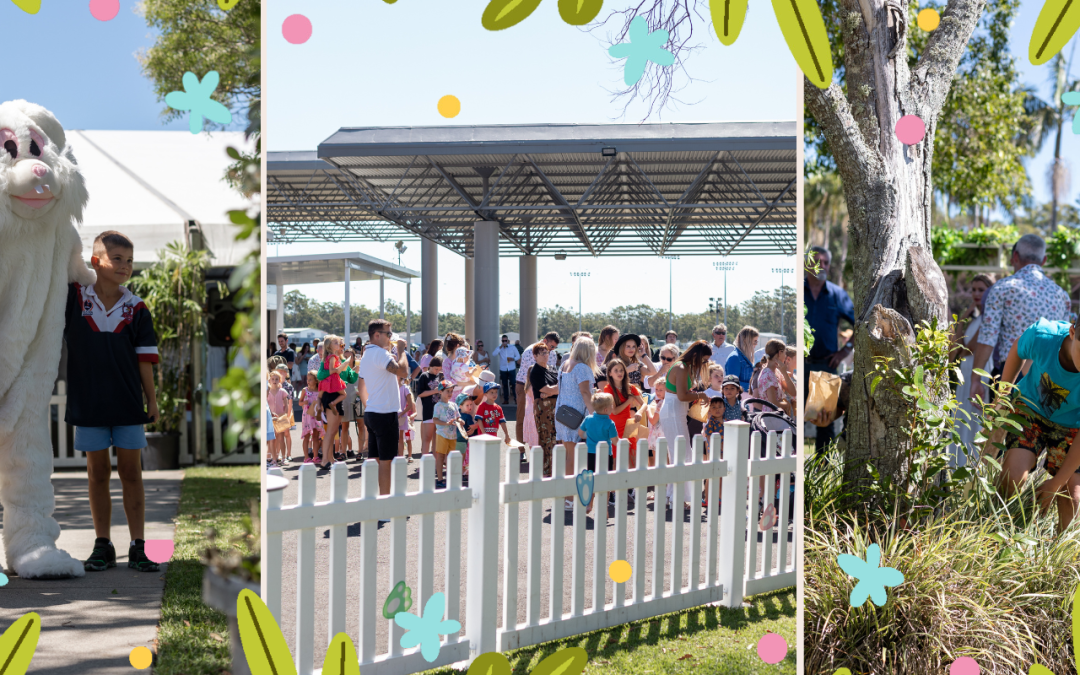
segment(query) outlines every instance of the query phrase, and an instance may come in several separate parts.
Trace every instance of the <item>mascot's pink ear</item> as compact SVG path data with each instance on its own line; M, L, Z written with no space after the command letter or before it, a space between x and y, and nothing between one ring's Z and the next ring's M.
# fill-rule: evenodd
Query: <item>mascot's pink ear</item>
M31 119L61 151L66 147L66 137L62 126L50 111L39 105L22 100L17 100L10 102Z

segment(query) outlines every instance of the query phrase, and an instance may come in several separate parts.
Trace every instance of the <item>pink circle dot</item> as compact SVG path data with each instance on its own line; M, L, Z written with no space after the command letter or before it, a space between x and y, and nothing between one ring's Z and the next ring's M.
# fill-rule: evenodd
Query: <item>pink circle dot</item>
M785 639L780 635L773 633L766 633L758 642L757 649L759 657L765 662L769 664L775 664L780 662L786 657L788 650L788 646Z
M918 143L925 137L926 129L924 121L919 117L915 115L905 115L898 120L895 130L896 135L901 142L907 145L913 145Z
M980 667L973 658L964 656L957 659L950 665L950 675L979 675L980 671Z
M282 34L287 41L292 44L300 44L304 43L310 39L312 32L312 25L310 21L306 16L299 14L295 14L286 18L282 25Z
M89 5L90 12L95 19L102 21L108 21L114 18L118 13L120 8L120 4L119 0L90 0Z

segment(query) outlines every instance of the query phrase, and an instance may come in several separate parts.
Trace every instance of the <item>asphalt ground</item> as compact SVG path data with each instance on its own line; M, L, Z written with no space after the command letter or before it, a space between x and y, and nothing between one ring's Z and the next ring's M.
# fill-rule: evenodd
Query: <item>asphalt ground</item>
M330 638L328 631L329 555L329 528L316 531L314 645L316 668L320 667ZM294 655L296 642L297 532L286 532L283 537L281 628ZM360 579L360 528L358 523L348 526L346 630L355 640L359 630L359 593L361 582L370 583L371 579ZM518 624L527 622L526 602L528 509L523 503L519 509ZM552 507L551 500L544 500L541 571L541 618L548 616ZM565 512L561 500L555 510L555 523L564 528L564 567L563 612L571 608L572 541L572 514ZM390 526L386 522L378 527L377 597L382 598L391 592L390 547ZM410 518L407 523L406 584L416 589L418 576L419 518ZM435 517L435 592L446 591L444 552L447 522L446 513ZM285 505L298 503L301 431L293 431L293 455L298 459L283 468L283 476L290 481L282 499ZM627 559L633 560L635 518L645 516L652 520L654 504L646 501L639 489L639 502L627 517ZM462 513L461 606L465 607L467 570L468 513ZM585 565L585 608L592 606L593 538L591 534L587 538ZM390 622L381 618L381 606L377 609L376 654L388 652ZM409 466L406 492L419 491L420 443L416 440L413 447L415 459ZM360 498L360 460L348 460L349 498ZM646 596L652 587L653 535L651 523L646 526ZM330 470L319 470L316 482L316 501L330 501ZM616 560L614 507L609 507L606 564ZM685 585L689 570L689 512L684 512L683 581ZM671 566L671 525L672 513L668 511L665 529L665 570ZM499 623L501 627L504 555L499 555ZM505 544L505 509L500 512L499 550L503 552ZM700 580L704 586L706 570L704 542L701 548ZM605 603L613 601L614 582L607 578ZM791 525L787 529L789 562L794 557ZM762 535L758 533L758 570L764 553ZM775 566L779 553L778 542L774 536L773 561ZM504 476L508 454L504 452L499 475ZM528 476L528 462L521 462L522 477ZM707 532L704 510L702 516L702 540ZM595 520L588 516L587 529L594 529ZM632 584L627 583L627 599L632 593ZM418 422L414 427L414 436L419 439ZM508 425L512 438L515 430L512 422ZM664 584L670 587L670 571ZM414 604L413 614L422 609ZM463 634L468 620L462 620Z

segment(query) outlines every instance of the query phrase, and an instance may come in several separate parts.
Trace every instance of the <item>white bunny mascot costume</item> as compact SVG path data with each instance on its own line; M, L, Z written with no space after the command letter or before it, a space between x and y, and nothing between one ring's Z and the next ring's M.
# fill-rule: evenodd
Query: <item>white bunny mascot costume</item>
M94 283L95 275L82 260L82 243L74 225L80 222L89 196L62 127L48 109L20 100L0 103L0 333L0 473L0 501L3 507L3 545L8 568L25 578L60 578L84 576L83 564L55 546L61 529L53 516L54 494L50 480L53 458L49 424L50 399L61 355L68 284L73 281L86 285Z

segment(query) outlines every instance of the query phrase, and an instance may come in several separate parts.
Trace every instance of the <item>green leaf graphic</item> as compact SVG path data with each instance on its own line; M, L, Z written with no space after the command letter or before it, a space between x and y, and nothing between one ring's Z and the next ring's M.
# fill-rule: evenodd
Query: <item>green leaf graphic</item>
M748 5L748 0L710 0L710 11L714 29L718 37L723 44L729 46L735 42L739 35L744 22Z
M518 24L532 14L542 0L492 0L485 10L482 16L482 24L485 29L492 31L502 30Z
M603 4L603 0L559 0L558 7L560 15L565 22L571 25L583 25L588 23L596 17L601 9Z
M1029 60L1034 65L1040 65L1050 60L1059 52L1080 28L1080 0L1047 0L1039 14L1029 44Z
M772 0L774 11L786 42L796 62L810 81L823 90L829 86L833 73L830 46L820 10L816 0Z

